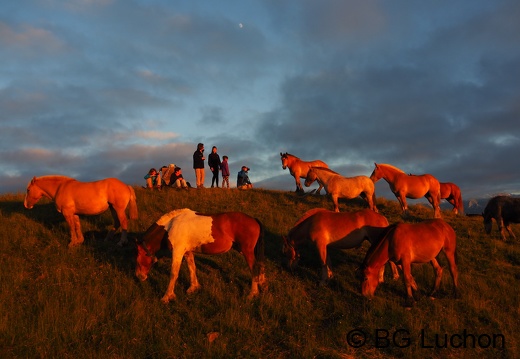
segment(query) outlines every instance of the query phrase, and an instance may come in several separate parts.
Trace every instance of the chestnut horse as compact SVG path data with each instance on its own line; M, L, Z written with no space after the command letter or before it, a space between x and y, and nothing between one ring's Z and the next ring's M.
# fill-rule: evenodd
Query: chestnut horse
M186 293L192 293L198 290L200 286L196 274L196 268L193 253L214 254L224 253L233 248L242 253L252 273L252 284L249 298L259 295L259 286L263 289L267 288L264 271L264 250L263 227L258 220L240 212L230 212L211 215L204 215L188 209L177 209L166 214L148 228L142 240L137 243L137 264L135 274L142 281L146 280L152 265L156 260L155 254L160 248L163 239L169 239L169 246L172 251L172 265L169 285L161 301L166 303L177 298L174 291L183 257L186 259L190 275L190 286Z
M296 185L296 192L304 192L303 188L300 181L300 178L306 178L308 171L311 166L319 166L323 167L328 168L328 165L324 162L320 160L307 161L303 161L299 158L286 152L285 154L280 153L282 165L283 169L289 168L290 174L294 177ZM321 183L319 183L319 187L316 193L320 194L320 192L323 187Z
M441 199L446 199L453 207L453 213L458 214L464 215L464 207L460 188L456 184L449 182L440 182L440 195Z
M24 207L30 209L44 196L54 201L58 212L62 213L70 228L71 240L69 247L75 246L84 242L79 215L95 215L100 214L110 209L114 222L114 227L109 231L105 240L112 239L116 231L121 227L122 231L121 239L117 244L121 246L127 242L127 236L128 222L125 210L128 205L130 219L138 219L138 211L134 189L128 185L115 178L109 178L93 182L81 182L69 177L56 175L35 177L29 182L24 202Z
M322 269L320 285L326 284L333 276L328 250L329 248L348 249L360 247L363 241L367 240L372 243L379 239L381 233L388 225L387 219L382 215L368 209L355 212L343 212L339 213L320 208L307 211L296 223L286 236L284 236L283 253L287 261L286 266L293 270L299 258L298 247L309 241L314 243L319 253ZM394 278L399 278L395 264L391 262ZM380 280L383 281L384 267L381 267Z
M489 200L482 214L484 219L484 227L487 234L490 234L492 229L492 218L496 221L502 240L506 241L505 229L514 240L516 237L511 229L510 224L513 223L520 223L520 198L516 198L508 196L496 196Z
M381 267L389 260L401 264L407 295L406 306L412 306L414 302L414 294L419 289L411 273L411 264L430 262L435 272L435 281L433 289L430 295L432 299L439 287L442 276L442 268L436 259L442 250L445 254L449 264L449 269L453 280L455 297L457 296L458 278L458 272L456 262L456 234L452 227L441 219L432 219L417 223L400 223L390 226L379 242L369 248L365 257L362 268L364 277L362 284L362 294L371 300L379 283L378 274Z
M441 218L440 205L440 183L435 177L430 174L416 175L409 175L396 167L388 164L379 164L375 163L375 168L369 178L375 183L382 178L389 184L391 190L399 201L404 215L408 215L408 208L406 198L416 199L424 197L430 202L434 210L434 218Z
M338 198L352 199L361 196L368 204L369 208L376 212L377 212L375 190L374 184L369 177L365 176L345 177L327 168L319 167L311 167L309 170L304 184L308 187L316 180L322 184L327 192L331 195L333 202L335 212L339 212Z

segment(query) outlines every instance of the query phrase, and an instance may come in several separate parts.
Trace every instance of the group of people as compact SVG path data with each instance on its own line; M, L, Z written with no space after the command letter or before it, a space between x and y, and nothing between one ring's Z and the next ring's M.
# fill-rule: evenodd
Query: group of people
M144 177L146 181L146 187L151 189L155 188L159 190L164 186L170 186L176 188L182 188L187 189L191 186L183 177L181 168L171 164L168 166L164 166L158 171L152 167ZM222 156L222 162L217 151L217 147L213 145L212 151L208 156L208 165L212 174L211 188L219 187L219 171L222 175L222 188L230 188L229 181L230 172L228 162L228 156ZM204 162L206 159L204 156L204 145L199 143L196 150L193 155L193 166L195 173L197 188L205 188L204 184L205 176L205 169ZM249 168L243 165L237 176L237 188L242 189L249 189L253 187L248 175Z

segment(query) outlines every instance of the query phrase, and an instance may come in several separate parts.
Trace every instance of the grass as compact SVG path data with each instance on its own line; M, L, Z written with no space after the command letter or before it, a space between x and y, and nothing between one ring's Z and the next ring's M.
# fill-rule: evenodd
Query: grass
M306 210L317 207L333 208L330 199L325 196L299 196L293 193L258 189L247 191L214 189L183 191L168 189L152 192L136 187L140 218L130 223L129 236L136 239L164 213L177 208L189 208L205 213L238 210L260 219L265 226L268 290L252 301L246 300L250 285L250 274L240 253L232 252L217 256L196 256L201 291L191 295L184 293L190 284L187 268L183 264L176 288L177 301L166 305L159 302L169 280L171 258L166 251L152 269L148 281L140 283L134 276L135 248L131 245L121 248L102 240L111 225L110 213L81 219L86 241L80 248L68 249L69 232L64 220L51 202L43 200L30 211L23 208L23 194L0 195L0 358L177 358L181 357L316 358L461 358L479 356L490 358L520 358L520 338L518 331L520 308L520 249L517 241L501 242L495 228L491 236L485 235L480 218L456 216L444 210L443 217L457 231L461 298L451 298L452 281L445 269L438 300L433 301L424 296L410 311L404 308L404 290L402 281L393 282L388 273L385 283L378 287L375 299L369 302L360 295L360 283L355 271L363 260L368 244L359 249L331 252L335 278L325 287L318 287L320 270L316 252L311 246L303 249L299 268L292 274L281 266L281 238ZM422 293L426 294L433 284L433 272L430 265L414 265L413 273ZM403 221L396 201L378 199L378 209L392 222ZM432 216L432 209L420 204L411 206L411 222ZM350 345L346 338L357 329L366 335L367 341L359 349ZM340 211L352 211L364 208L362 200L340 201ZM442 256L441 264L446 267L446 262Z

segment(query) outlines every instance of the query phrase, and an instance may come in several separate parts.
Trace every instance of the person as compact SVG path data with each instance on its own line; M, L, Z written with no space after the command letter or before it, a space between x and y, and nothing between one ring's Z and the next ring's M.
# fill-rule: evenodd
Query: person
M161 176L159 172L154 168L151 168L148 173L143 177L146 181L146 188L147 188L151 189L156 188L161 191Z
M195 171L197 188L204 188L204 179L205 175L204 170L204 162L205 158L203 154L204 150L204 146L202 143L198 143L197 148L193 155L193 167Z
M188 189L188 185L182 174L182 169L179 167L175 167L175 168L172 175L171 174L170 182L172 187L177 188Z
M162 166L160 172L162 182L162 186L168 186L172 185L172 182L170 180L171 177L175 168L175 164L170 164L167 166Z
M253 185L250 180L248 175L248 171L251 169L246 166L242 166L241 170L238 174L237 179L237 188L242 189L248 189L253 188Z
M228 156L223 156L222 163L221 161L222 180L222 188L225 188L226 185L229 190L229 177L230 175L228 161Z
M218 189L219 185L219 172L221 164L220 156L218 155L216 146L212 146L212 152L208 157L208 166L209 166L212 173L212 177L211 188L213 188L216 182L216 186Z

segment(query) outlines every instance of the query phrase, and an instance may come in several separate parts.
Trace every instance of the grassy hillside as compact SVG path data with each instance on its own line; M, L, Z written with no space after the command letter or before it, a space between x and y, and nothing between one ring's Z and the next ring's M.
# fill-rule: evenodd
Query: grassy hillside
M363 260L368 244L359 249L331 252L335 278L327 287L318 287L320 270L316 252L311 246L303 249L299 268L293 274L281 267L281 238L306 210L317 207L333 208L330 199L324 196L300 196L287 192L256 190L246 191L213 189L184 191L168 190L151 192L136 187L140 215L138 220L130 223L130 238L136 238L164 213L177 208L189 208L202 212L240 210L261 220L265 226L268 290L252 302L246 300L250 285L250 275L241 254L231 252L218 256L197 256L198 274L202 289L191 296L184 293L189 285L188 269L183 264L176 290L178 301L165 305L159 301L168 284L171 262L167 251L152 269L148 281L141 283L134 277L135 251L133 244L119 249L114 242L106 243L103 239L111 225L110 214L81 218L86 242L77 249L68 250L69 234L66 223L50 201L43 200L31 210L24 209L22 194L0 196L0 358L175 358L179 357L318 358L464 358L468 357L507 358L520 357L519 317L520 313L520 247L517 241L501 242L495 228L492 236L485 235L480 217L460 217L443 210L443 217L457 232L461 298L453 300L451 278L445 269L438 299L433 301L424 296L410 311L404 308L404 288L401 280L394 283L387 272L386 282L378 287L375 300L369 302L360 295L360 282L355 270ZM428 264L414 266L413 273L422 293L427 294L433 283L433 269ZM380 199L377 207L392 222L402 221L397 202ZM411 221L432 217L432 210L423 205L411 205ZM340 201L341 211L353 211L364 207L362 200ZM366 342L358 348L348 343L355 330L359 330L356 341L366 334ZM443 256L440 264L447 266ZM519 228L514 229L520 239Z

